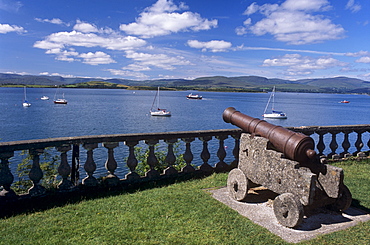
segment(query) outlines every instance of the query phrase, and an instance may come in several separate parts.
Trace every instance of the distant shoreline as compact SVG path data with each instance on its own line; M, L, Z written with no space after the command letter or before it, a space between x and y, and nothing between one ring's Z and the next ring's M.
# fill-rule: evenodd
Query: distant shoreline
M153 91L157 90L158 86L131 86L119 84L103 82L86 82L88 83L73 84L69 84L57 86L43 85L36 85L14 84L0 84L0 88L4 87L11 88L21 88L25 87L32 88L53 88L60 87L64 88L87 89L114 89L137 90L148 90ZM271 88L266 88L258 90L249 89L241 88L232 88L214 87L210 88L192 87L172 87L160 86L162 91L187 91L210 92L231 92L260 93L266 93L270 92ZM370 95L369 93L356 93L344 92L332 91L334 92L326 91L311 91L302 89L290 90L282 89L277 92L296 93L318 93L341 94L365 94Z
M62 85L57 87L67 88L86 89L114 89L137 90L151 90L155 91L159 87L155 86L130 86L117 84L117 86L107 85L85 85L72 84L68 85ZM164 87L160 87L162 91L188 91L195 90L193 91L218 92L239 92L262 93L267 93L264 91L259 91L247 89L239 88L210 88L206 89L202 88L190 88L192 87L186 88L168 87L162 86ZM0 87L8 87L21 88L25 87L32 88L56 88L57 86L41 85L22 85L16 84L18 85L12 84L13 85L5 84L1 84Z

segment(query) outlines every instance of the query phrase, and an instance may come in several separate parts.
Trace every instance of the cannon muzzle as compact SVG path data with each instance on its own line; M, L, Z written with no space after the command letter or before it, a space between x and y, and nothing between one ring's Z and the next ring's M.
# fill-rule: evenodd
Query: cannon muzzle
M271 142L275 149L283 153L286 158L296 161L301 162L305 162L310 159L317 155L314 149L314 142L312 138L303 134L292 131L282 127L271 124L263 120L257 119L244 114L232 107L228 107L223 113L223 118L225 122L230 123L237 126L242 129L246 132L255 135L261 136L267 139Z

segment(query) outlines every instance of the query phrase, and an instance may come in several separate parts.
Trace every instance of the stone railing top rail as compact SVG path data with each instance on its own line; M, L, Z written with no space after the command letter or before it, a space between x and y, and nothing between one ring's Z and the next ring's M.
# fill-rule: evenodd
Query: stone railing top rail
M358 125L341 125L321 126L310 126L290 127L285 127L293 131L311 134L321 132L327 132L332 131L343 132L362 131L370 131L370 124L362 124Z
M202 130L196 131L183 131L171 132L149 133L121 134L99 135L68 137L63 137L43 139L25 140L20 141L0 142L0 152L18 151L19 150L36 149L59 146L66 144L76 144L91 143L112 142L134 141L149 140L159 140L177 138L202 137L226 134L240 133L242 129L234 129ZM308 135L316 133L339 132L363 132L370 131L370 124L363 124L359 125L345 125L323 126L313 126L285 127L293 131L304 133Z
M33 149L37 149L49 147L59 146L67 144L99 143L104 142L119 142L130 141L153 140L161 140L177 138L185 138L202 137L220 135L227 135L240 133L242 131L239 129L221 129L217 130L210 130L188 131L169 132L153 133L120 134L102 135L83 136L71 137L65 137L42 139L28 140L5 142L0 142L0 152L5 152L22 150Z

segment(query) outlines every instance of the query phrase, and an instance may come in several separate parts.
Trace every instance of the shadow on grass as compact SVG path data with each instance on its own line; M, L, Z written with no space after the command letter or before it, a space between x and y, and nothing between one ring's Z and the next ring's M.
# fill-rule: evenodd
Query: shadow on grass
M352 202L351 206L362 210L368 213L370 213L370 208L365 207L361 205L359 200L355 199L352 199Z
M21 196L14 199L0 199L0 219L3 219L18 215L43 211L57 207L62 207L69 204L78 203L82 201L102 198L120 195L128 193L132 193L149 189L162 187L177 183L184 182L190 180L200 179L208 176L206 175L201 175L191 175L180 177L154 181L137 183L135 185L131 184L121 184L115 187L108 187L104 186L94 187L85 187L81 185L77 187L72 191L66 192L52 191L48 191L46 195L37 197L31 197L27 195Z

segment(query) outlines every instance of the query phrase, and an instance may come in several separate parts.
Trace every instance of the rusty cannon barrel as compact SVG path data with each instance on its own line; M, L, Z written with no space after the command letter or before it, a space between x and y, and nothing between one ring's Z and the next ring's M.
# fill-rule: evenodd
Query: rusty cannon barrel
M225 122L230 123L239 127L250 134L257 135L261 136L269 140L276 149L277 150L283 153L285 157L295 161L301 162L305 162L313 157L317 154L314 150L314 142L312 138L303 134L294 132L285 128L271 124L263 120L257 119L244 114L232 107L228 107L223 113L223 118Z

